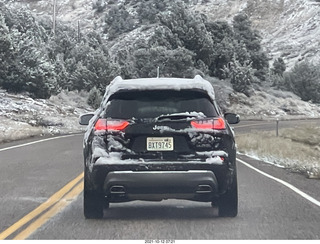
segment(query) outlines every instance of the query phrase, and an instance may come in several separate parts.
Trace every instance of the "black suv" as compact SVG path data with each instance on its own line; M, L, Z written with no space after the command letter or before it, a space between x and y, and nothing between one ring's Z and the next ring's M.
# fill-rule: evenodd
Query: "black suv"
M84 141L84 214L86 218L103 218L103 209L108 207L110 203L123 202L137 200L160 201L164 199L182 199L206 202L210 202L219 209L219 216L236 217L238 210L237 174L236 165L236 149L233 132L229 125L239 123L239 116L229 113L223 115L216 102L213 86L199 75L192 79L168 78L151 78L124 80L120 77L116 77L107 88L102 102L99 109L93 114L88 114L80 116L80 124L88 126Z

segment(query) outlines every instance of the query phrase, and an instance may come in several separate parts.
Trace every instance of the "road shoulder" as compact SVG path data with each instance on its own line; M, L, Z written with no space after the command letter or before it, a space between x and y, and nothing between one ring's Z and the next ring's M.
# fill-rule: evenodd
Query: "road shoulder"
M305 176L301 174L290 171L290 169L282 168L276 166L250 157L245 155L237 155L237 158L249 164L257 169L262 171L278 179L286 182L302 191L318 201L320 201L320 195L319 197L320 187L320 179L310 179ZM238 163L242 163L239 160Z

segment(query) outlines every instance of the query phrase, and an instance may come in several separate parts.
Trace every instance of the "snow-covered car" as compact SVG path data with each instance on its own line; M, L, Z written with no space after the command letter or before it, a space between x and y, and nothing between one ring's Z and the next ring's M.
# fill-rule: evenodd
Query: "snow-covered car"
M216 103L214 90L211 84L199 75L193 79L171 78L149 78L124 80L120 77L116 77L107 88L102 102L99 109L93 114L86 114L80 117L80 124L88 125L84 140L84 214L86 218L103 218L103 209L109 207L109 203L125 202L137 200L160 201L166 199L181 199L208 202L219 209L219 216L236 217L238 210L238 200L236 158L236 148L232 130L229 125L239 123L239 116L231 113L223 114Z

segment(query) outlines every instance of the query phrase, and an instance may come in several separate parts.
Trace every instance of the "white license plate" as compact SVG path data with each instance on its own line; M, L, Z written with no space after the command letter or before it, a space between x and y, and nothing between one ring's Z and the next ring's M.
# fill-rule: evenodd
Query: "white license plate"
M174 149L174 142L173 137L148 137L147 140L147 150L150 151L173 151Z

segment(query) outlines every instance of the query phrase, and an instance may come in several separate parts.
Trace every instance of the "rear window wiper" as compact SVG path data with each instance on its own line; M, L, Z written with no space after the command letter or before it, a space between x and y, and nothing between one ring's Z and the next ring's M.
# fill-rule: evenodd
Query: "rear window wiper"
M178 113L163 115L161 115L155 118L156 121L161 121L168 120L172 121L183 120L192 120L196 118L205 118L206 116L202 113L194 112L190 112L192 113Z

